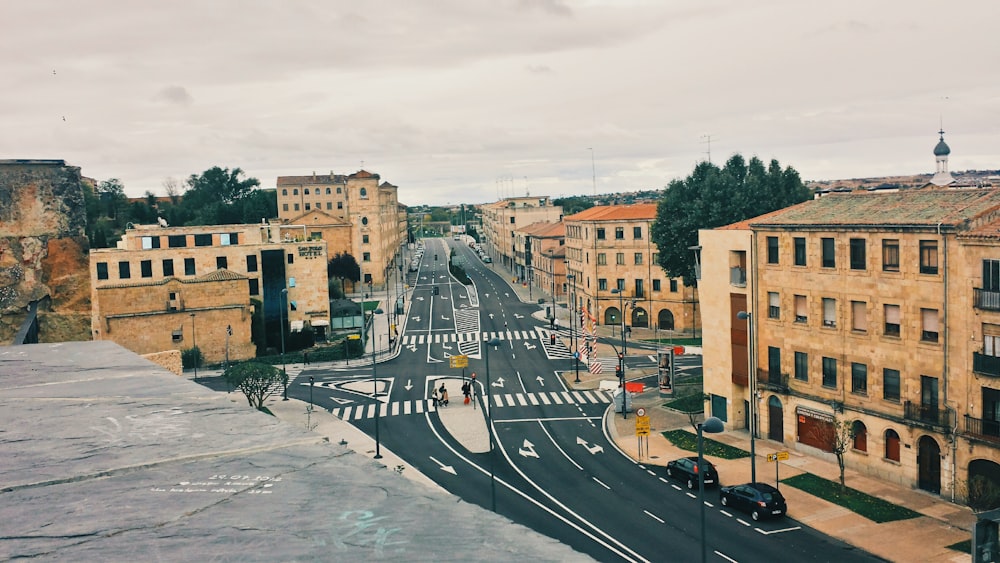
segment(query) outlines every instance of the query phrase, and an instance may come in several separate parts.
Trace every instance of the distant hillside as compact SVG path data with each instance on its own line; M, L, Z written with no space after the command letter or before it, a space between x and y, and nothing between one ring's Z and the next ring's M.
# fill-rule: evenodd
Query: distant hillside
M806 185L810 188L816 190L841 188L862 189L879 187L884 188L890 188L894 187L903 188L920 187L926 185L930 180L933 174L918 174L920 175L878 177L815 181L807 181ZM959 185L989 186L1000 186L1000 170L969 170L952 173Z

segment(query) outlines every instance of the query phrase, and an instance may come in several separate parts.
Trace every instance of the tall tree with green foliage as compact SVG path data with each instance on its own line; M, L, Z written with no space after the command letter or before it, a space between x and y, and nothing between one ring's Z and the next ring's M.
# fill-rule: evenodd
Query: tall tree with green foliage
M328 278L332 279L337 278L341 280L341 292L346 295L344 287L344 280L348 279L355 283L361 281L361 272L360 267L353 255L346 253L338 253L328 261Z
M235 224L244 222L243 211L243 203L251 198L255 188L261 184L256 178L243 178L244 172L238 167L231 169L216 166L199 175L191 175L187 181L189 188L183 197L182 203L185 208L193 212L192 224L210 225L215 224ZM259 221L259 217L253 221Z
M709 162L700 162L686 179L671 181L658 204L657 215L652 227L652 241L657 245L659 254L658 263L670 277L683 277L685 285L694 285L694 255L689 247L698 245L698 230L715 228L758 216L811 199L810 191L803 184L797 171L790 167L783 168L773 158L767 166L755 156L748 163L740 154L731 156L722 169Z
M249 405L259 410L263 407L267 398L281 390L287 385L288 379L287 373L271 365L257 362L246 362L233 365L226 369L223 376L229 385L243 392L248 401Z

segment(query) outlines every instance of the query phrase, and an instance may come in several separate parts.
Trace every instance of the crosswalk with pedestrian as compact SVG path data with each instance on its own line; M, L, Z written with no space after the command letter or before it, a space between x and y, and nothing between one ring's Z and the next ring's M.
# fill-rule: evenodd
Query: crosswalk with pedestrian
M526 406L577 404L607 404L611 402L611 396L608 392L600 390L589 390L585 391L562 391L523 393L491 393L493 406L498 408ZM384 403L378 403L379 417L415 415L427 412L434 412L438 409L430 398L404 401L395 401ZM376 416L376 403L343 406L335 408L329 412L345 421L370 419ZM467 406L457 403L446 408L471 408Z

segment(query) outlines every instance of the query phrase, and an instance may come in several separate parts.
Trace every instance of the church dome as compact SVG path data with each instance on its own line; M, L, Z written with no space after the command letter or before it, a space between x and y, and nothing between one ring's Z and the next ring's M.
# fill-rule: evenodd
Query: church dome
M950 153L950 148L943 139L943 132L941 132L941 136L939 142L934 149L934 156L948 156Z

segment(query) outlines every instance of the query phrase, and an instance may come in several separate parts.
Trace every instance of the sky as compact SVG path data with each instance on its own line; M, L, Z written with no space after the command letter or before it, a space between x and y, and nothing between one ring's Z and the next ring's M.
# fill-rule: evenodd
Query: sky
M951 148L949 170L1000 169L1000 4L995 0L753 0L296 0L266 1L0 0L0 158L62 159L92 179L121 179L128 195L163 194L169 179L181 182L212 167L237 168L271 188L279 176L368 171L399 187L399 200L406 205L476 203L523 195L558 197L662 188L687 175L704 159L720 164L735 153L792 166L806 181L932 173L939 128Z

